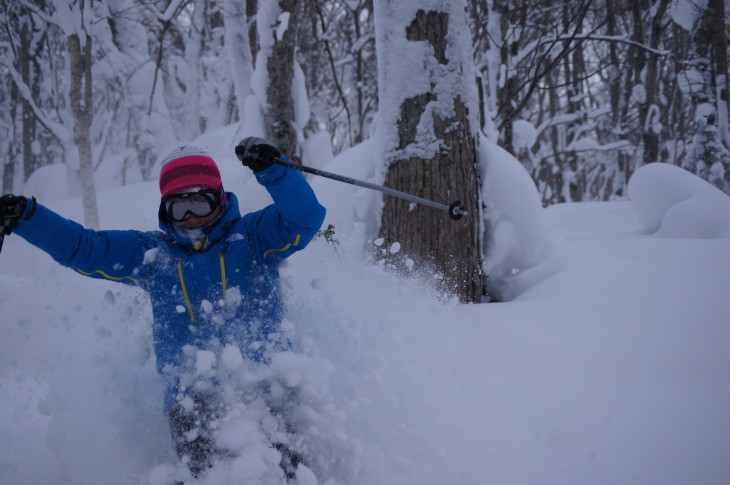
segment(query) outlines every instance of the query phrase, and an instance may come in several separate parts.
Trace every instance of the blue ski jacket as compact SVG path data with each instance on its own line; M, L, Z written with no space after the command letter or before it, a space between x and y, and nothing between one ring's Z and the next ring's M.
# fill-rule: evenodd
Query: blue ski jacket
M149 293L153 315L153 338L158 372L169 377L165 401L166 411L174 402L178 391L175 373L185 362L184 346L191 345L198 349L211 349L230 344L237 345L245 357L257 361L263 361L267 350L282 350L288 348L288 340L280 334L279 325L283 312L279 286L278 263L307 245L321 226L326 214L311 188L298 171L274 165L256 174L257 179L269 192L274 202L264 209L241 216L235 194L227 193L223 214L203 244L195 244L189 239L179 236L170 223L160 216L160 231L111 230L95 231L58 215L42 205L29 203L14 232L49 254L58 262L84 275L139 286Z

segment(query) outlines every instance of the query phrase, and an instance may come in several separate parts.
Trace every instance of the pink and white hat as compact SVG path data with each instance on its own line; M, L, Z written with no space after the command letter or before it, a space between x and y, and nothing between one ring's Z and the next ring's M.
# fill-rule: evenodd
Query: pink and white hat
M189 146L179 146L166 156L161 163L161 170L159 183L162 200L174 194L184 193L193 189L211 189L216 190L223 186L219 170L215 162L209 154L201 148Z

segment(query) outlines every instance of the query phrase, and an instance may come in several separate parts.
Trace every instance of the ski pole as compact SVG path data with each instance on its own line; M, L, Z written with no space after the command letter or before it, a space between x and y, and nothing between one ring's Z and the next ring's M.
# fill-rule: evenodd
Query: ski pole
M461 206L460 201L456 201L449 205L447 205L433 201L407 193L390 188L325 171L297 164L278 158L272 158L275 163L315 175L331 179L337 181L353 185L378 191L395 197L441 210L447 211L452 220L457 220L470 213Z

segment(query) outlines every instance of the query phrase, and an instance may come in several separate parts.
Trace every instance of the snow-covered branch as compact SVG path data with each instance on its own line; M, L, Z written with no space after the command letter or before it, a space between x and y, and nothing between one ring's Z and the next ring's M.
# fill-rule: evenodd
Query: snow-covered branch
M664 50L656 49L643 43L634 41L623 36L614 36L590 34L576 36L574 40L586 40L623 43L634 46L658 56L669 56L673 53L669 50Z
M608 152L630 148L631 146L628 140L620 140L604 144L599 143L599 142L591 137L583 137L574 141L567 146L565 150L575 152L585 152L589 151L604 152Z
M19 0L20 4L31 11L46 22L52 25L55 25L63 29L63 24L56 19L49 15L45 12L35 5L31 3L26 0Z
M547 44L553 45L558 42L567 41L595 41L621 43L637 47L652 54L663 57L672 55L672 51L656 49L643 43L632 40L624 36L615 36L592 34L576 34L574 35L560 35L540 38L526 45L513 59L514 65L518 64L540 47Z
M188 4L190 0L173 0L168 6L165 11L161 13L155 10L155 15L158 20L163 23L168 22L175 18L182 9Z
M50 15L37 6L25 0L19 0L21 5L33 12L50 25L54 25L61 29L66 37L73 35L78 35L83 42L90 29L90 26L95 22L92 18L92 8L90 0L78 0L70 4L65 0L52 0L54 12Z
M72 133L62 125L48 118L44 112L39 108L33 99L30 89L12 64L7 62L4 58L0 58L0 65L6 68L17 88L19 93L32 109L35 116L40 123L47 129L62 143L72 138Z
M590 119L594 119L604 115L610 114L610 109L606 107L596 109L571 113L567 113L551 117L546 120L537 127L536 131L538 135L545 131L548 128L563 124L573 123L585 118Z

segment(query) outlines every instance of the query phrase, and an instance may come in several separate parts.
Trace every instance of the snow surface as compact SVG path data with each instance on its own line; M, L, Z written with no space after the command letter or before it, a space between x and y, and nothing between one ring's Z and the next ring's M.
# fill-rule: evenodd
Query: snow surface
M271 383L270 398L285 404L291 394L299 396L289 410L301 435L292 445L303 450L308 466L298 477L300 485L463 484L651 484L724 483L730 475L730 444L730 300L729 198L699 179L669 166L642 167L630 182L631 201L558 205L543 211L533 183L510 156L494 145L482 142L480 156L484 169L485 229L495 230L494 255L488 262L510 302L464 306L430 288L431 277L411 261L409 274L399 274L374 261L370 250L379 250L375 232L381 195L322 178L311 180L335 227L335 245L320 237L282 266L282 284L287 310L284 328L296 338L295 351L277 355L269 368L256 367L231 346L216 354L187 349L197 372L189 378L200 383L215 376L222 384L229 412L222 418L216 440L234 455L218 463L204 479L187 482L207 485L283 483L276 451L268 446L265 434L278 432L277 423L254 390L263 382ZM187 475L173 454L161 400L163 385L153 366L150 305L141 290L83 277L60 266L18 237L10 236L0 255L0 308L4 333L0 346L0 484L168 484ZM103 228L155 229L158 198L156 181L104 189L98 194ZM232 146L243 136L235 125L196 139L218 159L226 187L238 193L244 212L268 203L268 196L232 156ZM335 158L324 169L365 180L374 180L377 150L367 142ZM80 220L81 201L48 191L42 201L62 214ZM38 175L38 190L54 182Z

